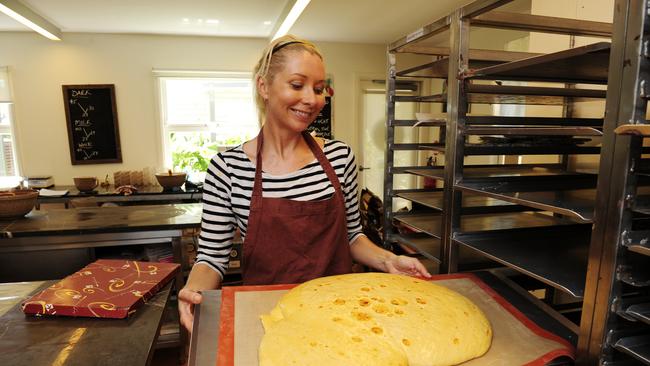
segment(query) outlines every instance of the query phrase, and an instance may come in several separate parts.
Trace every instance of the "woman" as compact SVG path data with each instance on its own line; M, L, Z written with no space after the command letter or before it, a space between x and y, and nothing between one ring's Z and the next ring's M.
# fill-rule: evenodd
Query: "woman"
M353 260L381 271L411 275L430 276L419 261L411 257L398 256L375 245L362 234L358 210L356 175L356 165L350 148L342 142L312 138L305 130L317 116L325 102L325 71L322 56L312 43L288 35L273 41L267 48L255 68L256 105L263 127L256 138L214 157L208 170L203 195L204 206L198 256L185 287L179 293L179 310L182 324L191 332L194 305L201 302L200 290L219 288L228 263L235 227L239 228L244 239L242 275L244 284L300 283L321 276L350 273Z

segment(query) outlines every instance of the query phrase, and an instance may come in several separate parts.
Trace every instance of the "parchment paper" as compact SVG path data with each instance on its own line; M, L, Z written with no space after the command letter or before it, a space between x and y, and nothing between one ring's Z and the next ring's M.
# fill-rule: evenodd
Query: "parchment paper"
M493 330L492 345L488 352L479 358L465 362L462 366L542 365L555 358L563 355L573 357L574 351L572 346L564 340L542 329L528 319L482 282L473 276L459 275L460 278L442 279L434 282L456 291L472 300L486 315L491 323ZM287 290L270 287L270 290L244 291L234 291L234 308L229 310L227 306L222 306L221 320L222 336L229 334L227 327L233 327L234 340L229 348L227 340L225 348L221 338L217 366L258 366L258 348L264 332L259 316L269 312Z

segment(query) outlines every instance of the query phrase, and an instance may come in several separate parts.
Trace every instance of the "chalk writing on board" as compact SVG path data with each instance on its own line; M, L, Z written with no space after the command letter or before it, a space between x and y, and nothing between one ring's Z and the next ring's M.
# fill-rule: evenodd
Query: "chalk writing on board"
M117 121L114 85L63 85L64 100L66 104L66 119L69 138L72 164L86 164L122 162Z
M331 97L327 96L325 99L325 104L323 108L319 114L316 118L310 125L307 130L311 132L315 131L317 136L329 139L333 139L332 128L332 118Z

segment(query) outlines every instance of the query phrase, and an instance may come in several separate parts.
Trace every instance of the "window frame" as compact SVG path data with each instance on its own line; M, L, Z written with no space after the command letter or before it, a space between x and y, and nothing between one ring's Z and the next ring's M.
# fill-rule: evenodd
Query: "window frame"
M192 123L176 124L171 130L167 122L167 109L165 103L165 90L163 80L168 79L240 79L252 80L252 73L244 71L205 71L183 70L165 70L153 69L157 103L157 114L159 121L157 125L160 156L159 165L167 169L173 166L172 160L171 143L167 137L172 132L210 132L210 125L206 123ZM219 151L223 151L231 146L219 146ZM251 91L251 99L254 95ZM257 121L258 126L259 128L259 121Z
M7 176L21 176L22 168L21 160L18 151L18 143L14 102L13 86L11 77L10 66L0 66L0 80L3 79L2 74L4 74L4 79L7 85L4 93L0 92L0 104L7 105L9 125L0 125L0 134L7 134L10 136L12 143L12 152L14 168L14 174L6 175Z

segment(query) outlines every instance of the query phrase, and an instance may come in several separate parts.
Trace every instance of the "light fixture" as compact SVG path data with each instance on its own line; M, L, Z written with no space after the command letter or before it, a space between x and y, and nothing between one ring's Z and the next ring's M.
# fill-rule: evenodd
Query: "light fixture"
M205 23L213 25L216 25L220 23L221 22L217 19L207 19L205 22Z
M281 24L273 36L272 40L276 39L288 33L290 29L304 10L311 0L295 0L292 5L290 9L286 14ZM291 4L291 0L290 2L287 4Z
M60 41L61 39L61 31L54 25L35 12L30 9L18 0L0 0L0 11L49 39Z

